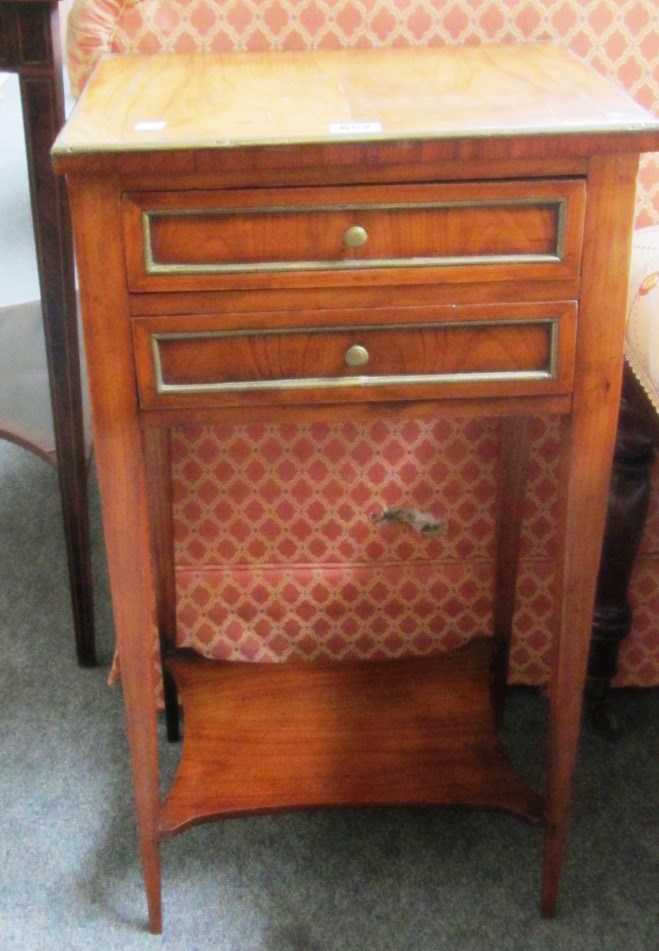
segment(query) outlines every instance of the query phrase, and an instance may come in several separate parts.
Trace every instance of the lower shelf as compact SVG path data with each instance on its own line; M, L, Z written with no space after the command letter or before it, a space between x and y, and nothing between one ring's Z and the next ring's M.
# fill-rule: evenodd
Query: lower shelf
M185 734L179 770L161 808L161 834L172 835L195 823L222 817L290 809L384 805L464 805L502 809L538 821L542 816L542 799L514 770L494 728L490 693L492 641L481 638L454 652L434 657L396 661L341 663L322 665L232 663L208 660L184 651L167 661L180 691L185 720Z

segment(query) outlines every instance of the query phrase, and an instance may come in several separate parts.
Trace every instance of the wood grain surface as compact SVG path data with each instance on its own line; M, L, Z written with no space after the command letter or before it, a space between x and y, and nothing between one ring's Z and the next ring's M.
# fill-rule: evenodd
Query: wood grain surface
M500 808L537 821L541 814L541 799L512 768L494 726L491 697L492 639L477 639L463 649L435 657L398 661L326 664L247 664L208 661L193 654L177 656L168 662L182 696L185 722L184 748L178 773L161 809L161 830L168 835L203 820L224 816L286 809L328 806L454 804Z
M145 57L125 56L101 60L56 148L56 152L214 147L234 147L240 145L349 141L357 138L382 139L487 136L567 131L609 131L647 128L657 124L628 97L559 47L519 44L431 48L213 54L195 53Z

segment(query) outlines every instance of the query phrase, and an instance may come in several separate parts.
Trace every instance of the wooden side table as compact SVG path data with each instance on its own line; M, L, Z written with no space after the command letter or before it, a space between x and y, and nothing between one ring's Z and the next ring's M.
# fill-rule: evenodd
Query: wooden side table
M54 149L56 167L68 177L75 227L101 493L151 931L161 930L160 840L201 821L278 809L375 804L459 804L503 809L545 825L542 913L554 914L565 836L620 389L627 278L638 152L659 148L659 123L577 60L550 45L429 49L108 58L101 64ZM439 413L500 418L500 485L493 637L479 630L465 648L435 657L362 664L230 664L176 650L168 428L225 421L398 417ZM528 443L526 417L536 413L558 414L562 422L562 473L556 561L556 616L546 788L539 794L513 768L499 737L515 593ZM159 794L151 628L154 606L184 711L185 736L178 774L164 799Z
M0 0L0 70L18 73L21 93L33 219L55 438L55 453L61 497L78 662L82 667L96 664L95 651L92 574L87 493L87 461L84 436L72 238L68 204L64 183L54 175L49 150L64 121L64 105L58 10L58 0ZM29 434L22 438L15 440L31 446ZM39 445L34 450L44 457Z

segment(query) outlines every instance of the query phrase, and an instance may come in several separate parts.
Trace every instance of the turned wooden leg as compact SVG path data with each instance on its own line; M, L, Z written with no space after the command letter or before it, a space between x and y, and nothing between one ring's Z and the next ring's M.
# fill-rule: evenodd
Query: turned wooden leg
M654 457L653 434L639 401L631 371L627 369L621 402L605 532L599 574L589 661L586 697L589 717L596 726L606 732L616 732L617 724L610 707L610 683L616 672L619 646L632 627L632 614L628 599L628 589L647 514L650 491L650 467Z

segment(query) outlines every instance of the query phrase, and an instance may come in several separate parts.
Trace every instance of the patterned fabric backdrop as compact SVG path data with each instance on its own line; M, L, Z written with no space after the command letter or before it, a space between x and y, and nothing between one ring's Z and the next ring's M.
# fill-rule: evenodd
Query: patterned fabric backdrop
M457 646L476 632L485 633L491 629L498 424L459 420L409 420L401 423L278 425L177 430L173 443L177 574L182 642L211 655L234 659L281 660L294 654L307 658L376 657L426 653ZM546 654L551 607L551 564L556 495L556 422L534 424L535 443L524 534L522 571L513 661L517 677L525 682L541 682L546 674ZM434 531L424 533L415 525L382 519L383 513L403 508L427 516Z
M497 453L496 424L445 420L366 425L250 426L177 430L173 446L179 640L213 656L277 661L292 655L328 658L390 656L446 649L491 626L495 471ZM395 45L535 41L560 42L624 88L643 106L659 114L659 47L655 0L226 0L75 0L69 21L68 59L74 92L79 93L100 53ZM557 483L555 421L534 420L534 448L510 678L516 682L543 683L547 678L551 617L551 543ZM659 493L655 490L650 521L632 585L635 627L621 654L618 684L659 684ZM637 202L637 226L659 223L659 155L643 159ZM395 507L408 507L431 519L439 531L422 534L413 526L380 519L384 512Z

